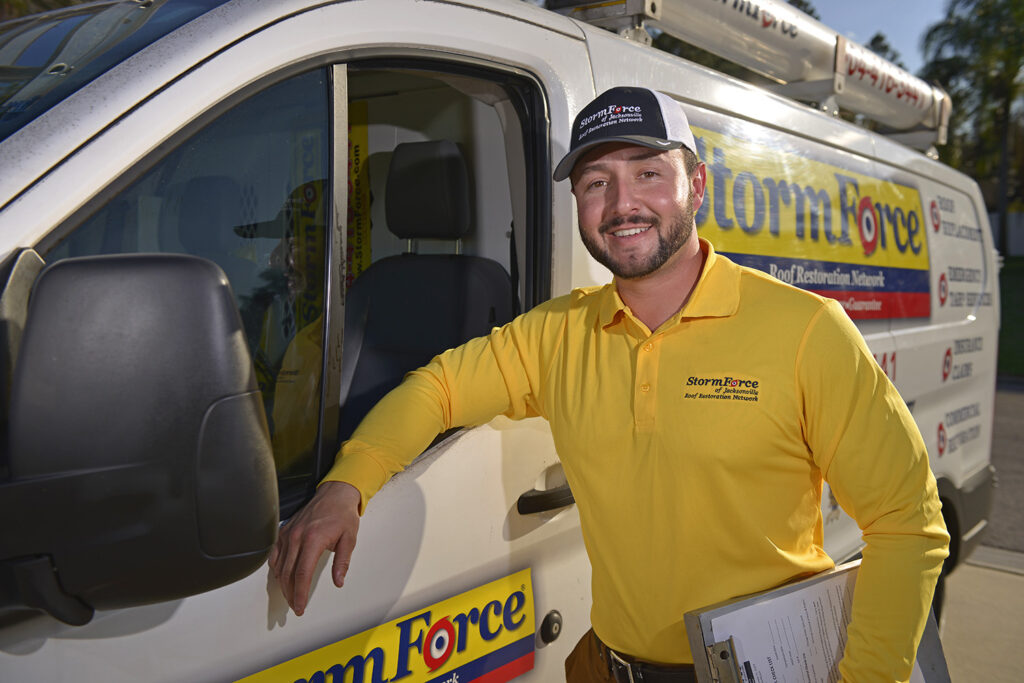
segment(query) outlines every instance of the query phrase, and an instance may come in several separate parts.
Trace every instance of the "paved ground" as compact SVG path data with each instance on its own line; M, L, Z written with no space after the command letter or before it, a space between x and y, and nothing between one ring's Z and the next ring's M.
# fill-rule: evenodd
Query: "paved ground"
M940 633L952 683L1018 683L1024 676L1024 554L989 548L982 546L967 563L954 571L947 580L947 600Z
M952 683L1016 683L1024 679L1024 381L1001 381L997 390L993 459L999 477L990 524L985 533L983 544L964 565L960 566L948 579L941 636Z
M1000 379L997 388L992 454L992 460L997 472L998 486L995 493L991 520L982 541L984 545L1024 553L1024 380Z

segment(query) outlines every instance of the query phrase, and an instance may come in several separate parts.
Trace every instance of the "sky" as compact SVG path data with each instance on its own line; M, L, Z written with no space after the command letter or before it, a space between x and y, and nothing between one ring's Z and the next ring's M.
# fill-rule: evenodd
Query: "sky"
M924 62L920 47L920 40L928 27L943 18L947 0L810 0L820 16L822 23L849 38L863 45L867 44L876 32L881 31L895 50L900 54L900 59L910 72L916 74Z

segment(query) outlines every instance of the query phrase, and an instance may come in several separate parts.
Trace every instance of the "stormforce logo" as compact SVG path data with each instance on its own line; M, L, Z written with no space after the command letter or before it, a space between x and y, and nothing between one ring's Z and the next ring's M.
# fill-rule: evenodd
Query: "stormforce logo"
M578 127L582 130L598 119L604 120L610 117L616 117L625 115L636 116L642 116L642 108L638 106L609 105L609 106L580 121Z
M759 384L758 380L744 380L726 376L719 378L706 378L690 376L687 381L686 386L693 386L730 387L743 387L757 389Z
M708 400L732 400L754 402L759 401L759 379L746 379L730 376L706 377L689 376L685 382L685 387L696 387L696 389L689 391L684 390L684 399Z

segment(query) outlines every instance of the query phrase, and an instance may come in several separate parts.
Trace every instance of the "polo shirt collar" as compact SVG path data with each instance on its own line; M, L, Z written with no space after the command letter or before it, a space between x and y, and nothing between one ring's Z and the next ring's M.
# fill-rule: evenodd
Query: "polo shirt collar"
M678 322L684 319L706 317L727 317L737 313L739 302L740 271L738 266L728 259L716 253L711 243L700 237L700 247L706 256L704 266L688 302L670 321ZM621 321L627 314L627 307L620 298L614 283L610 283L601 290L600 323L605 328Z
M738 266L726 257L717 254L709 241L700 238L700 245L706 256L704 267L689 300L677 317L682 318L715 317L727 317L735 314L739 308L741 270Z

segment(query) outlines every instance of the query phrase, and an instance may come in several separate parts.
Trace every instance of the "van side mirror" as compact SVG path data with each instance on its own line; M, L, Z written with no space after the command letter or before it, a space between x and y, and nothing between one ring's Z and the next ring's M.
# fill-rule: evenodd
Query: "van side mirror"
M0 470L0 608L36 607L71 625L87 623L96 609L112 609L181 598L234 582L260 567L275 539L278 522L277 484L267 425L239 315L224 273L210 261L186 255L132 255L69 258L45 268L34 284L11 385L9 431Z

